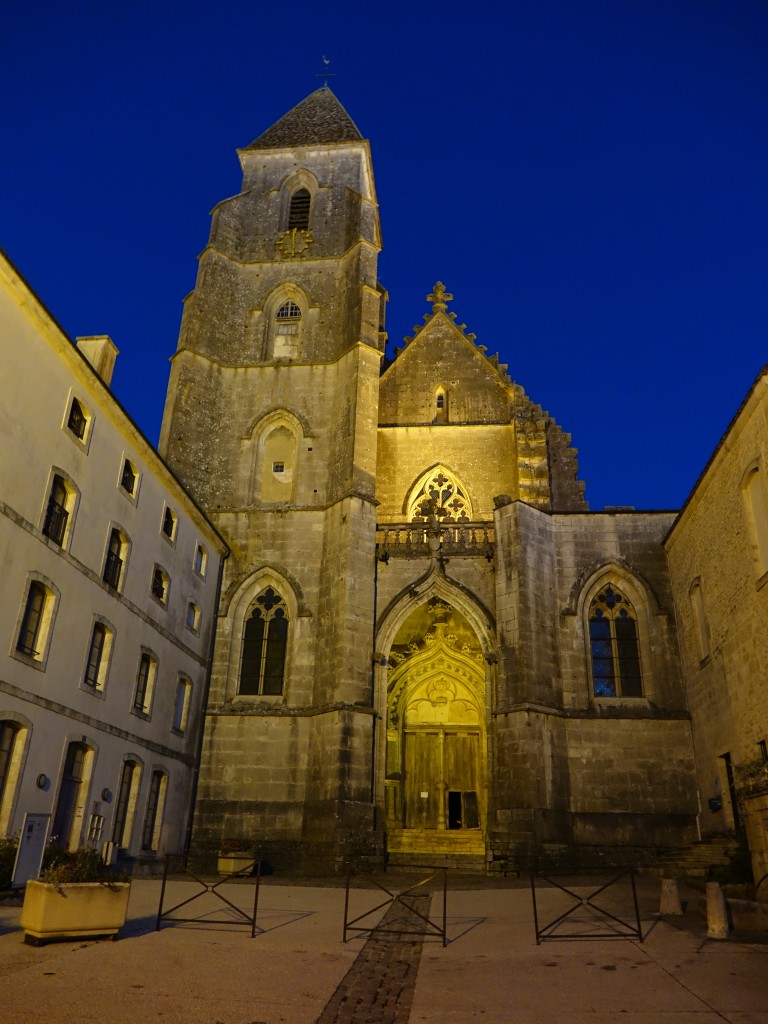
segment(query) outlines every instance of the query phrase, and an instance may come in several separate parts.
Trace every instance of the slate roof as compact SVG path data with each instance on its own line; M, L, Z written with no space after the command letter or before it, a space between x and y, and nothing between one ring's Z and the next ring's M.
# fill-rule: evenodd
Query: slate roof
M363 137L344 108L329 88L325 86L312 93L287 113L252 142L245 150L283 148L301 145L362 141Z

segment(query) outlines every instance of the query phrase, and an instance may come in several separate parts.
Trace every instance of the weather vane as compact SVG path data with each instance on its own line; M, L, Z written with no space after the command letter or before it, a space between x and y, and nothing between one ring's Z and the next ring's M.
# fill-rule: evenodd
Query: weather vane
M328 84L327 79L330 77L335 77L336 73L329 71L330 59L323 55L321 55L324 67L323 72L316 73L315 77L322 77L324 80L323 84L326 88Z

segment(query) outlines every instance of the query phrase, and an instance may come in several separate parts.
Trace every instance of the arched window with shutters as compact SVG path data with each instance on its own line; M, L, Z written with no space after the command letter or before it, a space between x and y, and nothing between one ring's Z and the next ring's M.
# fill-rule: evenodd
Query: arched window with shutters
M603 586L592 600L589 609L589 634L593 693L595 697L643 697L643 688L636 614L631 603L613 582Z
M255 600L246 619L243 640L238 691L241 695L274 696L283 694L288 632L288 615L284 599L271 587L267 587Z

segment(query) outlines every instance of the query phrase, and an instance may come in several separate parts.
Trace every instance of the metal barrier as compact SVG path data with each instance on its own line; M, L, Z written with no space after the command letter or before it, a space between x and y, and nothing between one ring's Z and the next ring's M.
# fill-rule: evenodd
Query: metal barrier
M392 892L374 878L370 877L365 879L387 895L386 899L353 919L349 920L349 899L351 872L347 870L346 881L344 913L343 942L348 942L348 932L363 932L374 934L418 935L424 937L429 935L440 936L444 948L447 944L447 869L440 867L431 869L431 874L399 893ZM414 930L374 925L360 926L358 923L385 907L393 908L397 902L401 904L408 914L414 915L425 925L422 930ZM436 878L442 873L442 928L418 911L413 904L413 900L421 896L431 895L427 892L421 893L416 891Z
M180 923L199 923L204 920L206 924L249 926L251 930L251 937L255 937L257 930L261 933L265 930L258 927L256 923L260 888L261 860L255 860L235 874L223 877L213 884L200 878L184 864L182 858L168 855L165 860L156 925L156 930L160 931L163 918ZM208 894L213 895L231 909L241 920L218 920L205 917L191 918L169 917L175 912ZM164 903L170 864L174 861L178 862L177 873L189 876L201 886L202 890L164 911ZM239 877L251 877L255 869L254 899L252 916L248 914L219 891L219 887Z
M554 879L543 875L538 876L539 880L554 886L572 898L574 902L572 906L545 925L540 927L536 893L537 876L531 874L531 886L535 932L537 945L546 940L632 938L643 942L643 937L638 904L634 869L629 868L623 870L586 896L581 895ZM621 919L593 902L601 894L628 875L630 879L634 912L634 923ZM554 934L555 930L578 910L583 908L598 918L603 918L612 924L600 931L582 931Z

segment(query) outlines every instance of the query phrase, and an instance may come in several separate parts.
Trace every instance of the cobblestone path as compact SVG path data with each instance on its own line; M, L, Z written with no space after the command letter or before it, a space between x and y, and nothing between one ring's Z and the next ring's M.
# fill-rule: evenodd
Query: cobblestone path
M410 912L409 907L416 908L421 915L428 916L431 896L426 895L406 898L393 904L382 919L380 927L392 929L392 933L382 934L372 933L318 1019L316 1024L407 1024L414 991L423 942L423 935L401 935L395 931L423 931L424 923L417 915Z

